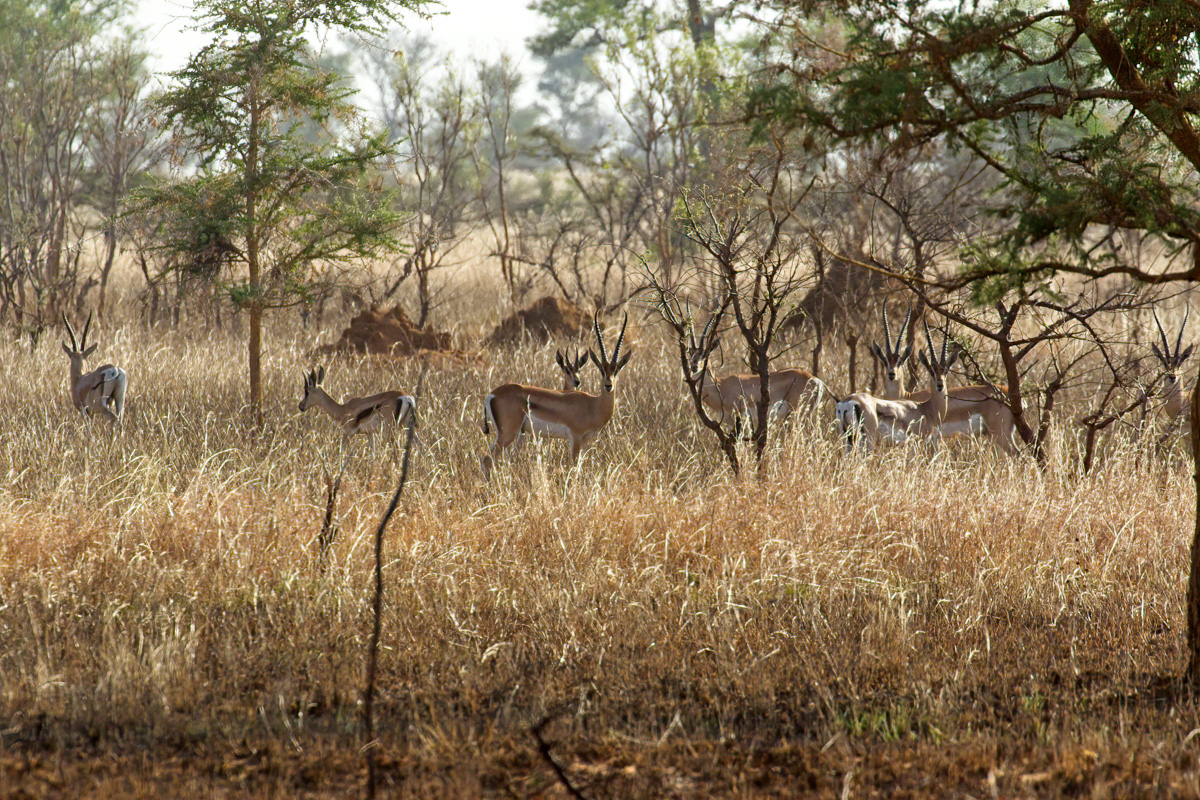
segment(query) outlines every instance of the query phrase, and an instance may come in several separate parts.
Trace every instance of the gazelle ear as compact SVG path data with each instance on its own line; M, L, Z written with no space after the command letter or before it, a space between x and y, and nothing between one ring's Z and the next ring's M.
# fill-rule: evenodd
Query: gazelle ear
M1196 344L1192 344L1187 347L1179 357L1180 363L1187 360L1191 355Z
M75 355L75 351L68 347L68 346L64 341L61 346L64 352L70 357Z
M908 361L911 356L912 350L912 344L910 343L905 349L901 355L897 363L897 366L901 365Z
M944 365L943 369L947 370L957 362L961 354L961 350L955 347Z
M878 343L873 341L869 349L873 356L882 363L886 365L886 359Z
M322 366L318 368L316 380L315 382L319 384L322 383L325 375L325 368Z
M626 352L619 361L614 371L614 374L622 369L629 361L633 351L632 348L626 350Z
M563 354L560 350L556 350L556 364L560 367L565 369L566 367Z
M85 350L83 351L82 356L85 359L91 355L97 348L97 344L93 344Z
M1159 361L1165 364L1167 360L1163 353L1155 343L1151 343L1152 352Z
M593 350L589 349L587 352L588 357L590 357L591 361L603 372L604 367L602 363L598 358Z
M719 345L719 335L714 334L711 339L709 345L707 349L707 354L712 354Z

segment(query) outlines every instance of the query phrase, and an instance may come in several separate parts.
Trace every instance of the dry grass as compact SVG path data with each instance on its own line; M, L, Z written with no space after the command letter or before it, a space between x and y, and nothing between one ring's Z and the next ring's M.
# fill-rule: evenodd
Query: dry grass
M773 455L765 481L734 480L689 414L670 351L646 330L621 384L618 417L574 473L564 470L562 443L531 444L487 487L479 482L480 400L488 389L512 379L558 386L552 346L495 357L491 365L433 368L422 404L422 439L405 512L391 528L378 721L383 772L396 796L567 796L531 732L540 721L549 752L584 796L1197 796L1197 703L1171 679L1182 669L1182 613L1193 491L1187 471L1117 452L1094 475L1080 479L1061 452L1046 471L966 443L931 458L908 449L869 459L848 456L810 420ZM255 430L243 411L242 339L104 330L100 354L131 373L126 425L115 435L68 412L65 357L49 342L34 357L12 346L2 352L9 376L0 466L0 796L347 796L363 783L357 710L368 624L370 537L398 472L387 443L356 442L338 509L340 532L328 570L317 569L316 539L324 512L324 473L338 466L336 427L327 419L295 413L309 335L276 324L269 342L267 428ZM366 360L333 363L327 380L334 395L413 386L420 365Z

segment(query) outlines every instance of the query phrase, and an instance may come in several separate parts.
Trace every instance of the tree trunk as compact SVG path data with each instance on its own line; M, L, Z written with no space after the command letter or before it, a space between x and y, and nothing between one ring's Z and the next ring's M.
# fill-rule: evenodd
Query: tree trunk
M1186 599L1186 621L1188 662L1186 680L1194 686L1200 685L1200 384L1193 391L1190 412L1190 442L1193 461L1193 477L1196 488L1196 510L1193 539L1190 550L1190 571Z
M249 337L248 354L250 393L250 407L256 423L261 425L263 421L262 412L261 355L261 324L262 308L256 303L249 308Z

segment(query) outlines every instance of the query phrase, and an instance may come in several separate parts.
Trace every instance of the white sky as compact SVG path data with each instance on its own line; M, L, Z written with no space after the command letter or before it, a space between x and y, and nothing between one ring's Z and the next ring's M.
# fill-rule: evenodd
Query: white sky
M542 27L540 17L526 7L530 0L444 0L443 10L447 13L434 16L431 20L423 20L413 15L407 15L406 24L411 33L427 33L452 55L461 58L480 56L491 59L506 51L527 68L531 60L525 49L524 40ZM167 72L183 67L188 56L206 43L206 37L189 29L192 25L190 0L142 0L137 23L146 29L146 39L155 58L153 67L156 72Z

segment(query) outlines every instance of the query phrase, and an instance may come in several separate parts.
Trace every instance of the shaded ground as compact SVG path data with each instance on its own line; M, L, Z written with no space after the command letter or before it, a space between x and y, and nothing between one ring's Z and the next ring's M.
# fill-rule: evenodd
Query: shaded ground
M476 718L441 718L418 737L393 729L378 752L383 796L656 798L727 797L1197 797L1197 748L1162 748L1153 737L1194 723L1196 703L1171 680L1146 677L1136 686L1111 685L1101 676L1081 676L1064 689L1061 676L1053 676L1038 690L1025 685L995 692L978 686L959 699L953 715L943 720L925 720L901 698L876 706L883 698L843 703L844 730L813 740L822 698L801 691L780 694L777 708L763 718L747 718L717 738L676 717L656 740L624 736L577 716L578 708L563 707L558 717L517 729ZM353 708L337 710L322 708L302 730L263 732L266 716L246 707L245 716L172 729L107 726L80 728L47 720L20 721L5 732L0 758L1 797L179 798L359 796L367 775L354 730ZM381 709L381 720L393 725L423 714L396 706L394 698Z

